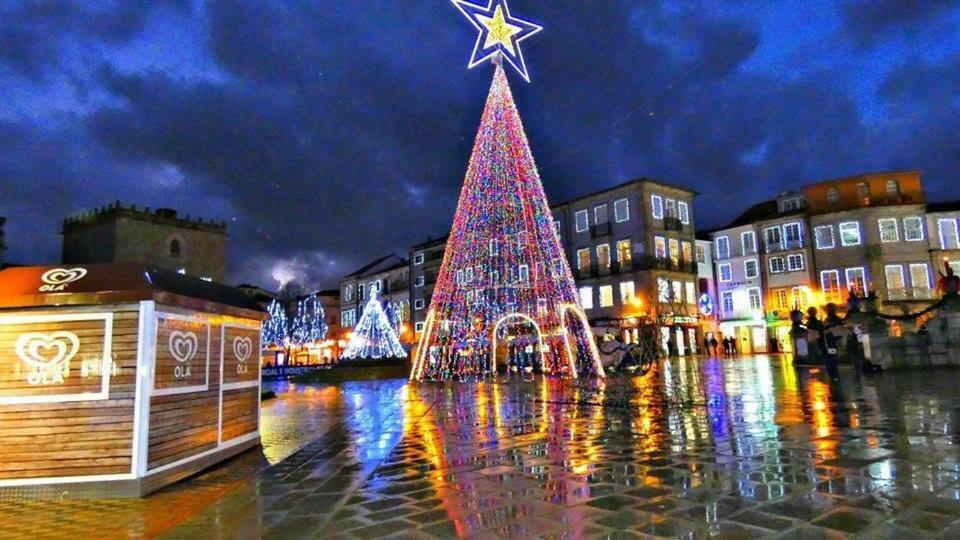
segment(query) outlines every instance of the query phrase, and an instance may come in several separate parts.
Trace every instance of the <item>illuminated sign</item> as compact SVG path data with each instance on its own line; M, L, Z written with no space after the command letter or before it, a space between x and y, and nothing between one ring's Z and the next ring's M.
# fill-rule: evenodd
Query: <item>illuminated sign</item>
M470 22L477 29L478 35L468 67L470 69L498 55L503 58L528 82L530 81L521 48L521 42L542 30L542 27L531 22L511 15L507 0L490 0L486 7L464 0L451 0L454 5Z
M41 280L44 284L37 289L42 292L55 292L64 290L68 284L82 279L87 273L86 269L77 267L69 269L61 268L54 268L44 272L41 276Z
M712 298L709 294L704 293L700 295L698 302L699 309L701 314L705 316L711 316L714 312L714 304Z

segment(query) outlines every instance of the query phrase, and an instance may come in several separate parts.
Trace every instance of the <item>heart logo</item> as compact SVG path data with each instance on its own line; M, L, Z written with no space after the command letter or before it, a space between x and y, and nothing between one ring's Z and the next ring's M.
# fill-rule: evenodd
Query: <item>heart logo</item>
M28 333L20 336L15 345L16 353L23 362L38 369L44 369L53 368L73 358L79 350L80 343L78 337L73 333L65 331L58 331L50 334L38 333Z
M197 335L193 332L171 331L169 338L169 349L172 356L180 363L185 363L193 359L198 349L198 340Z
M44 272L41 276L41 280L45 283L51 285L60 285L80 280L87 274L87 270L83 268L76 268L69 269L61 268L55 268Z
M252 340L248 337L235 337L233 341L233 348L235 355L240 362L245 362L250 356L252 352Z

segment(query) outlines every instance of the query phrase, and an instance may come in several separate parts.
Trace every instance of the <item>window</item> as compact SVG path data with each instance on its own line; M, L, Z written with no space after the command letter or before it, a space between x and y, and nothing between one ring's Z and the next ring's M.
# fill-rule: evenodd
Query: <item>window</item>
M346 301L351 301L353 298L353 284L349 284L344 287L344 297Z
M518 265L518 272L519 282L522 284L529 284L529 266L525 264ZM467 268L469 278L468 283L472 278L472 268Z
M705 246L701 244L696 244L696 259L698 263L702 264L706 264L706 251Z
M370 288L371 292L376 292L378 293L382 291L382 286L383 282L381 280L377 280L370 283Z
M596 247L598 263L600 270L609 270L611 261L610 256L610 248L609 244L601 244Z
M787 260L787 267L790 272L804 270L804 255L799 253L795 254L788 255Z
M769 260L769 268L770 272L774 274L779 273L783 273L785 270L785 262L783 257L771 257Z
M677 218L677 209L676 200L672 199L666 199L665 201L666 213L667 218Z
M682 242L681 245L682 259L684 263L688 264L692 263L692 247L691 243L687 242Z
M839 224L839 231L842 246L853 246L860 245L861 241L860 227L858 222L845 222Z
M801 310L810 304L810 296L806 287L802 286L798 286L791 289L793 306Z
M613 306L613 289L611 285L604 285L599 287L599 295L600 307L609 307Z
M898 221L894 218L882 218L878 220L881 242L884 243L899 242Z
M425 277L423 276L417 276L415 279L415 283L413 284L417 287L421 287L424 286L425 282Z
M596 225L603 224L608 222L608 209L606 204L602 204L604 205L599 205L594 208L594 221Z
M657 276L657 280L658 302L662 303L666 303L670 302L670 298L671 294L669 281L665 278L661 276Z
M585 287L580 287L579 292L581 307L584 309L593 309L593 304L592 287L588 286L583 286Z
M181 255L181 245L179 239L174 239L170 241L169 248L169 254L173 257L177 257Z
M755 311L762 310L762 303L761 292L759 288L748 288L748 294L750 309Z
M744 267L745 277L750 279L755 278L759 275L758 262L756 259L753 259L744 261Z
M722 291L721 294L721 307L722 313L726 315L734 313L733 296L732 291Z
M787 248L798 247L802 247L803 242L802 241L801 226L798 222L783 224L783 233L785 245Z
M835 247L834 230L833 225L825 225L823 226L817 226L814 230L815 242L817 249L831 249Z
M839 192L836 187L832 187L828 189L826 196L829 204L835 204L839 202Z
M960 249L960 235L958 235L958 225L956 219L938 219L938 225L941 247L943 249Z
M474 267L467 267L464 271L464 279L466 283L472 283L474 275L473 268ZM520 272L521 270L521 275L526 269L526 265L521 265Z
M358 284L357 287L357 296L360 300L364 299L364 284Z
M490 239L488 245L488 252L490 256L495 256L499 255L499 239Z
M765 246L768 251L779 249L783 249L782 235L780 227L776 226L774 227L769 227L764 229Z
M854 293L858 296L865 296L866 290L866 281L865 268L861 267L857 267L853 268L847 268L845 271L845 277L848 290Z
M777 309L789 309L789 296L787 288L781 288L779 289L774 289L773 292L774 304Z
M886 192L889 197L894 197L900 195L900 186L899 182L895 179L887 180L886 187Z
M621 266L621 268L628 268L632 262L632 243L630 239L624 239L617 242L617 259Z
M685 282L685 286L686 300L688 304L697 304L697 298L695 284L691 281Z
M415 324L415 332L418 333L422 333L426 324L423 322L418 322L416 323Z
M915 263L909 265L910 271L911 285L913 289L913 297L916 299L928 299L932 298L931 283L929 265L924 263Z
M658 259L666 259L667 257L666 238L658 236L654 238L655 250L655 257Z
M718 266L719 282L728 282L732 281L732 273L731 266L729 263L719 264Z
M415 309L420 310L422 310L425 306L425 301L422 299L419 299L415 300L414 305Z
M885 265L885 273L888 298L892 300L898 299L902 299L906 297L906 291L904 273L902 265Z
M690 224L689 210L689 206L686 202L680 201L678 204L679 218L682 224Z
M828 302L834 302L839 301L840 295L839 272L836 270L827 270L820 273L821 289L825 297Z
M858 198L861 203L869 203L870 197L870 193L869 184L866 182L860 182L857 186L857 192Z
M620 294L621 304L626 304L630 302L635 295L635 285L633 281L624 281L619 284L619 288Z
M420 265L424 263L424 254L423 252L419 252L414 254L413 261L415 265Z
M751 255L757 253L757 249L756 236L753 231L749 231L741 233L742 253L744 256Z
M591 263L591 257L589 249L584 248L577 251L577 266L578 270L589 270Z
M575 228L576 232L584 232L588 230L589 226L589 215L587 210L580 210L575 213Z
M614 202L614 218L617 223L628 221L630 216L629 211L629 203L628 199L619 199Z
M652 215L654 219L663 219L664 215L663 198L657 195L651 195L651 201Z
M782 211L787 212L796 210L800 208L800 200L796 198L790 198L792 199L787 199L783 201L782 206Z
M903 218L904 235L905 241L921 241L925 238L923 226L923 218L918 216L909 217Z
M671 285L672 285L671 293L672 293L671 301L676 302L682 302L683 296L683 286L681 282L677 280L673 280Z
M719 259L725 259L730 257L729 238L726 236L721 236L716 238L715 243L716 241L717 257Z
M669 239L668 243L669 245L669 255L672 263L675 267L679 265L680 254L679 241L675 239Z
M559 236L561 232L561 224L560 220L555 218L553 222L555 234L559 237Z

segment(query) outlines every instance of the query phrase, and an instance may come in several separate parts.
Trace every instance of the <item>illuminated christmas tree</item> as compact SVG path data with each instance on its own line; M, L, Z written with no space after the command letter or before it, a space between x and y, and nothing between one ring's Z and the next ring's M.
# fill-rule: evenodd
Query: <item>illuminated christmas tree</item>
M324 313L323 309L315 295L309 295L298 302L297 307L292 326L291 336L294 343L298 345L304 345L321 341L325 338L328 330L328 326L324 320Z
M370 299L365 306L362 314L341 357L345 359L366 358L406 358L406 352L403 348L395 331L375 294L372 294Z
M287 337L289 337L288 320L285 308L280 302L274 300L268 305L267 310L269 317L264 323L261 333L261 342L263 347L274 346L285 346Z
M502 66L498 62L466 174L445 255L415 357L411 378L436 380L490 374L514 351L522 351L524 359L532 359L534 370L574 377L586 373L602 375L597 350L585 316L580 308L571 272L558 238L548 203ZM524 332L535 342L510 340L517 332Z

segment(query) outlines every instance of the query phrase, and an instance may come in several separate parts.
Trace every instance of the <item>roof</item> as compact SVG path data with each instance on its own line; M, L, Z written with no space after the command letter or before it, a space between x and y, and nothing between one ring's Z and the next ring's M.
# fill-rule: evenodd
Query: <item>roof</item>
M789 214L779 214L777 202L775 199L756 203L731 222L723 226L698 232L697 234L707 235L721 231L751 224L757 221L773 218Z
M572 204L581 200L590 198L633 185L638 185L644 183L651 183L658 184L663 186L688 192L699 196L699 192L683 186L666 182L651 178L645 177L640 177L620 183L614 186L586 194L555 204L551 205L551 209L561 206Z
M863 173L834 179L824 180L802 186L804 188L812 187L823 184L828 184L840 182L846 182L871 177L912 174L921 174L921 171L917 170L900 170L896 171L886 171L867 173Z
M927 203L926 208L927 212L933 213L938 212L960 211L960 200L956 200L952 201L947 201L932 203Z
M165 269L132 263L17 267L0 270L0 308L40 306L93 305L136 302L147 300L199 310L215 312L241 311L240 315L253 318L265 318L262 309L247 294L236 288Z

